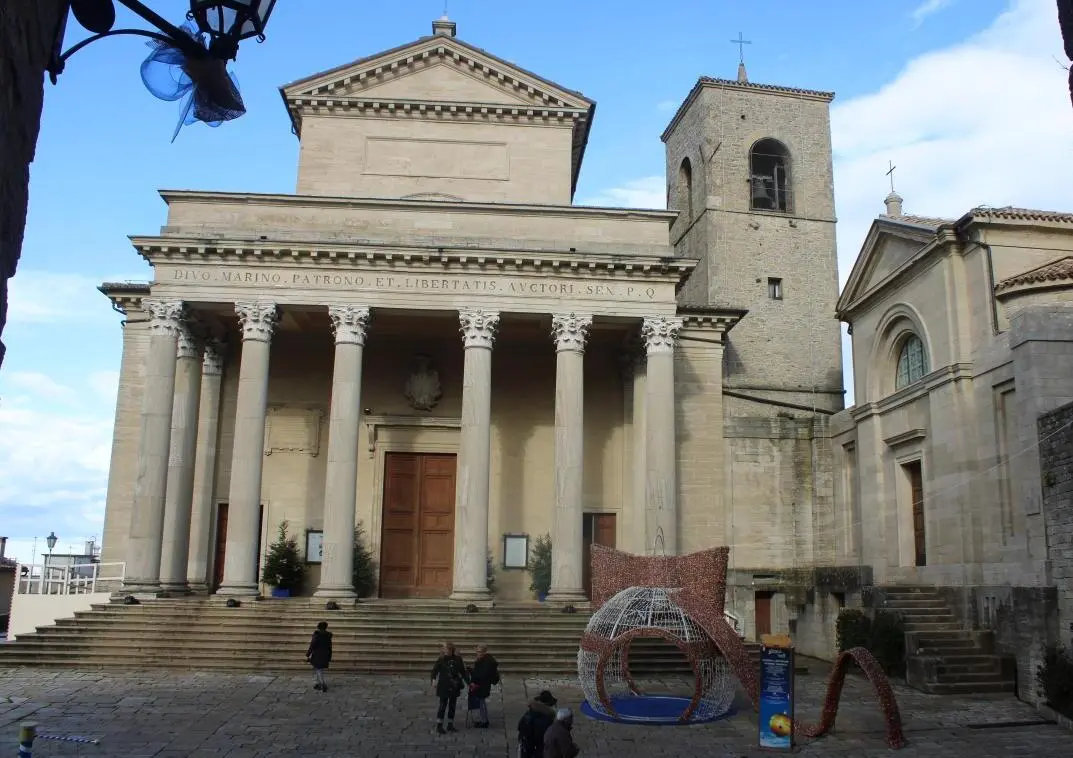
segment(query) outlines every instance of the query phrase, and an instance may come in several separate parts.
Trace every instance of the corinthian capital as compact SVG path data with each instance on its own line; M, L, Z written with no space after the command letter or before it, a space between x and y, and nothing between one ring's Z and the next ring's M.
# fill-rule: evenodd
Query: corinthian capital
M184 305L181 300L175 299L144 298L141 302L141 307L149 316L149 335L174 336L178 334L184 315Z
M645 318L642 324L641 334L645 342L647 355L662 353L673 353L678 337L678 333L684 324L681 318L662 316Z
M226 353L226 344L219 340L212 339L205 342L202 369L203 375L222 375L224 362Z
M459 310L460 330L465 348L480 347L491 349L494 343L500 319L499 312L477 310Z
M278 317L277 306L273 303L255 302L235 303L235 309L239 319L243 341L251 341L270 342Z
M200 357L200 346L197 338L192 331L190 323L184 320L180 324L178 328L177 355L178 359L188 358L189 359L196 359Z
M349 344L364 345L371 311L368 307L354 306L330 306L328 311L331 322L336 344Z
M588 333L592 323L592 316L571 313L567 314L554 314L552 318L552 334L555 340L557 351L568 351L583 352L586 345Z

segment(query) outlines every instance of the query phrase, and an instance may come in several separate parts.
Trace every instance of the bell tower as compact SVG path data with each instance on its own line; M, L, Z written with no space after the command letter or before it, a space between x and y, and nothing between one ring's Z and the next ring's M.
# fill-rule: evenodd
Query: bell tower
M836 411L844 407L840 330L834 311L838 293L831 139L829 109L833 93L750 83L742 61L736 80L700 78L661 137L666 147L669 208L681 212L670 233L677 252L700 261L681 295L683 305L743 308L749 312L729 335L724 357L725 407L729 416L771 416L794 409ZM740 396L759 398L754 403Z

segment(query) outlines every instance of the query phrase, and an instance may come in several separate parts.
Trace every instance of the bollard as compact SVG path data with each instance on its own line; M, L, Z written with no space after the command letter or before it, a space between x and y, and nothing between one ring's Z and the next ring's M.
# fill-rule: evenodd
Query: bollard
M21 725L20 724L18 758L31 758L33 744L36 734L36 729L37 725L34 723L25 723Z

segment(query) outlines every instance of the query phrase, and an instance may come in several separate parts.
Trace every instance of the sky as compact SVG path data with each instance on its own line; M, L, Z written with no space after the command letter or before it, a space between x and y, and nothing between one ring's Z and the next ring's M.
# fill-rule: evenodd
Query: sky
M885 173L891 160L906 213L957 217L975 205L1011 205L1070 211L1069 178L1073 173L1073 120L1054 0L851 0L743 2L736 0L676 0L672 2L545 0L525 4L448 0L459 37L599 102L575 200L578 204L665 207L664 154L659 135L699 75L735 77L739 49L729 41L742 31L750 81L837 92L832 111L840 279L843 283L889 187ZM71 58L56 87L46 83L45 109L31 180L31 202L21 264L11 286L6 358L0 373L0 534L10 538L7 554L28 561L51 530L59 536L58 553L101 535L121 348L120 317L95 287L103 281L151 279L151 272L129 244L128 235L155 235L166 218L161 188L293 193L298 149L277 89L285 83L424 36L444 9L443 0L399 0L389 3L319 0L279 0L262 45L247 40L233 66L249 112L215 130L196 123L170 142L179 104L154 99L140 82L139 65L148 52L142 39L121 37L95 42ZM172 20L182 19L183 0L147 0L148 5ZM118 27L146 25L120 8ZM67 42L83 37L72 20Z

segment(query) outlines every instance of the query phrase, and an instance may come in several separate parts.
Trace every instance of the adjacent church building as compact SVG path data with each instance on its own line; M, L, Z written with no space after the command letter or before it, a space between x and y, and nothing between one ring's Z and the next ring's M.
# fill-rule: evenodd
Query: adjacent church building
M281 91L300 146L295 194L163 191L169 214L159 235L133 238L134 248L154 269L151 283L106 283L101 289L124 314L121 376L108 492L103 561L125 561L128 593L203 592L237 597L264 592L259 568L281 522L296 536L311 569L304 594L349 599L354 527L360 525L378 564L378 596L488 600L488 569L495 570L494 595L506 601L530 598L527 558L537 536L553 540L551 602L583 602L588 590L587 547L598 542L640 553L679 554L726 543L732 547L728 606L749 635L786 628L789 605L776 599L787 572L835 561L837 545L829 417L843 408L829 107L833 94L733 80L700 78L665 131L669 211L587 207L572 204L596 104L590 99L458 39L455 24L442 18L427 38L286 85Z

